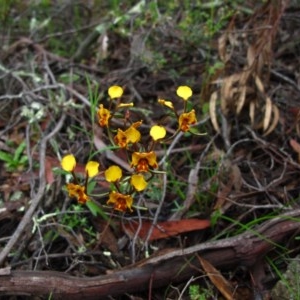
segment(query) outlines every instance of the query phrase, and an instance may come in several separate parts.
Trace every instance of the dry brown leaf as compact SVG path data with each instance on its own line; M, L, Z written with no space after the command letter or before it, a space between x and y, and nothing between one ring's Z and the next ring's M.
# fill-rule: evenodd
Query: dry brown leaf
M197 255L198 258L204 270L211 281L223 296L224 298L228 300L232 300L236 299L233 296L234 292L234 288L230 282L224 278L220 272L215 268L209 262Z
M247 63L248 67L251 67L253 64L255 60L256 56L253 45L250 45L247 50Z
M157 240L159 239L171 237L183 233L198 230L204 229L210 227L210 221L205 219L204 220L196 219L183 219L181 220L175 220L159 222L155 225L150 236L149 241ZM143 221L141 225L136 222L132 222L127 224L123 224L123 228L126 232L128 234L133 236L138 228L140 226L138 234L140 238L144 240L147 236L149 231L152 226L152 222L148 221Z
M290 145L293 149L296 153L297 151L298 157L298 162L300 162L300 145L296 140L292 139L291 138L289 142L290 144Z
M251 101L249 105L249 115L251 122L251 126L254 126L255 114L255 101Z
M51 184L50 185L55 181L53 172L52 167L52 162L49 160L47 156L46 155L45 162L45 175L47 184Z
M234 74L225 78L224 77L223 84L221 90L221 109L224 114L227 114L227 110L232 106L231 100L232 101L234 93L236 90L236 88L233 88L234 83L236 83L239 79L240 75L238 74Z
M293 150L299 154L300 154L300 144L294 139L290 139L289 143Z
M252 73L252 70L250 69L245 69L247 70L243 70L240 74L239 78L239 82L240 86L245 86L248 81L248 80Z
M258 90L263 94L265 94L264 88L263 84L261 80L258 76L255 76L255 83Z
M262 75L262 71L264 66L266 65L267 67L268 63L266 59L265 60L266 55L264 55L266 49L264 48L263 47L262 51L257 57L255 68L256 75L257 74Z
M118 243L117 239L111 227L107 222L98 218L96 218L94 222L93 222L96 229L99 234L98 239L98 245L104 246L106 248L115 255L119 255L119 250Z
M227 53L227 49L226 45L227 41L227 33L223 33L218 40L218 50L220 59L225 63L230 59L230 55Z
M229 61L231 57L233 52L234 46L237 42L236 39L236 35L231 33L234 31L234 22L232 21L227 28L226 32L220 36L220 37L218 40L218 48L219 56L224 63L228 62Z
M224 78L223 83L221 89L220 96L220 101L221 109L224 114L228 114L227 113L228 102L227 99L230 98L231 84L232 80L232 76L231 76Z
M267 130L269 126L271 121L272 111L272 103L270 97L266 97L265 114L264 113L263 126L263 131L266 132L266 130Z
M227 168L229 173L227 177L228 177L228 180L226 180L226 183L220 183L220 187L217 194L217 198L216 202L214 206L214 210L218 209L222 209L223 213L231 207L233 203L229 201L227 201L228 197L232 191L233 187L236 191L240 191L242 184L242 179L241 172L239 168L236 164L234 164L229 160L225 160L224 163L228 166Z
M216 104L218 96L217 92L213 92L210 98L209 107L209 112L212 124L215 130L219 133L220 133L220 128L218 124L216 112Z
M236 109L236 113L239 114L241 111L244 105L246 96L246 86L242 86L240 89L240 94L238 100Z
M229 201L229 206L224 207L224 206L227 201L227 197L230 193L232 190L232 182L230 182L226 184L220 183L220 186L217 195L217 199L215 204L213 208L215 210L217 210L221 209L223 214L231 205L231 204Z
M280 115L278 107L276 105L272 104L273 115L273 119L271 125L270 125L268 130L264 133L264 136L266 136L272 132L274 130L278 123Z
M236 164L232 164L231 169L231 177L229 178L232 178L233 185L236 191L240 191L243 183L242 182L242 174L240 169L238 165Z

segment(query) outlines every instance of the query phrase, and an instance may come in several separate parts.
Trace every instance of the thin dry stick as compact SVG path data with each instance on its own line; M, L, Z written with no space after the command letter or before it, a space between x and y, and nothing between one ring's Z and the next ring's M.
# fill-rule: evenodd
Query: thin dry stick
M195 200L195 195L197 191L199 178L198 174L201 167L201 163L204 157L207 153L213 143L215 139L215 137L213 137L209 143L207 145L204 150L201 154L194 168L191 169L189 174L188 181L188 185L186 195L186 197L183 204L183 208L174 212L170 217L169 220L180 220L183 216L189 209L191 207Z
M135 263L136 261L135 248L136 243L137 245L137 241L139 234L139 233L142 227L142 220L141 216L140 209L137 209L138 220L139 220L138 226L134 235L131 242L131 259L132 263ZM137 207L140 207L142 198L144 196L140 195L139 198L137 205Z
M37 93L45 90L54 89L60 89L60 88L64 89L64 85L60 84L55 84L51 85L44 85L32 90L24 90L18 94L13 94L0 96L0 100L5 100L22 99L27 96L30 96L35 99L40 99L45 100L45 98L39 95L37 95Z
M91 106L91 104L87 98L81 94L71 87L66 85L64 88L69 92L80 100L86 105L89 107Z
M17 228L12 236L9 241L3 249L0 254L0 265L2 265L8 255L15 244L20 238L24 230L31 221L32 217L44 194L45 189L46 185L45 174L45 162L46 150L47 142L62 128L66 116L63 114L54 129L46 136L42 139L40 147L40 168L39 177L40 183L38 191L33 199L29 208L23 217Z
M159 165L159 166L164 164L167 159L171 153L173 149L177 143L183 135L183 132L180 132L174 139L168 148L163 158L160 160Z
M152 234L153 230L157 223L158 219L159 216L165 200L166 195L167 183L167 177L166 173L164 173L162 174L163 178L163 183L162 194L160 202L157 209L151 226L147 234L144 246L147 252L148 248L148 242ZM164 172L165 170L167 168L164 168Z
M159 166L163 165L170 155L172 153L177 152L181 152L184 150L196 149L194 144L192 147L186 146L188 147L183 147L178 149L174 149L174 148L184 134L184 132L179 132L175 137L165 153L165 154L161 160L159 162ZM196 126L204 124L208 121L209 118L207 117L202 120L195 125ZM161 152L162 151L156 151L156 154L159 156ZM202 150L202 145L201 148Z

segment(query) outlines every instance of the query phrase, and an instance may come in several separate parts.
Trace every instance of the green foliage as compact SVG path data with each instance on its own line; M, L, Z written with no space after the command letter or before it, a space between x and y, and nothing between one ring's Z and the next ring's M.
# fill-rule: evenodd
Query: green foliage
M0 6L0 22L3 24L7 23L8 19L8 17L12 8L12 6L17 4L17 5L22 1L10 0L5 0L4 2L3 0Z
M63 216L61 222L61 224L65 225L73 229L77 227L81 228L87 226L87 218L80 215L83 211L83 207L82 207L79 205L72 205L70 208L71 212L72 211L76 213L70 213L66 212Z
M90 132L86 132L87 135L91 135L91 138L89 139L92 143L94 140L94 132L95 120L97 111L98 103L100 96L98 92L98 83L94 82L90 82L92 81L87 77L86 78L88 90L88 94L89 96L88 98L90 102L90 114L92 127L91 134Z
M96 233L94 228L89 224L88 218L84 214L88 211L81 205L71 205L66 211L62 213L58 208L56 212L47 214L37 219L33 218L34 225L33 232L35 232L38 227L44 222L50 218L54 221L54 224L57 224L57 228L54 231L52 228L44 234L43 239L46 242L52 242L56 240L64 231L68 234L75 235L79 232L83 232L87 235L86 239L89 244L93 243L96 237ZM77 250L79 251L85 250L81 248Z
M204 289L202 288L198 285L193 284L189 286L189 292L190 300L206 300L213 296L213 292L209 289Z
M108 220L109 219L105 212L102 210L100 206L91 200L86 203L86 204L88 208L92 214L92 215L97 216L97 215L101 216L104 220Z
M0 151L0 160L4 162L5 162L5 166L9 172L20 170L19 171L23 169L27 163L28 162L28 158L26 154L24 154L24 151L26 147L26 143L22 141L13 154L2 151Z
M288 262L288 266L286 271L284 275L280 269L280 265L282 265L282 258L274 260L267 256L267 260L272 269L279 278L280 279L275 286L272 291L271 296L272 294L272 299L276 300L283 299L281 300L299 299L300 295L300 279L299 274L300 268L299 259L299 255L293 259L284 258L284 263Z
M225 215L220 213L220 211L216 211L214 216L212 218L214 223L216 222L217 218L219 218L228 222L233 225L234 230L228 231L227 229L214 237L214 239L218 239L225 236L233 236L241 234L245 232L248 232L260 238L261 239L266 241L273 245L277 248L282 250L283 252L287 251L287 248L267 238L256 230L256 226L264 222L265 221L275 218L279 217L273 212L267 215L258 217L252 220L247 223L243 223Z

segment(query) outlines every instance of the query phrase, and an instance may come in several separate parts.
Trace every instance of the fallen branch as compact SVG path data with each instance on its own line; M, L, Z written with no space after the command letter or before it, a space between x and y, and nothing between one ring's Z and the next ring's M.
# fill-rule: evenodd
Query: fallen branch
M60 272L44 271L9 271L0 277L0 295L52 295L52 299L105 299L104 297L110 295L118 295L140 291L145 291L150 288L156 288L183 281L198 273L201 268L195 255L198 254L217 268L230 268L238 266L250 267L258 260L286 238L290 237L299 228L300 216L300 209L281 215L258 226L255 231L246 232L237 236L216 241L202 243L191 247L179 250L171 250L166 253L157 255L120 270L104 275L91 278L84 278L74 277Z

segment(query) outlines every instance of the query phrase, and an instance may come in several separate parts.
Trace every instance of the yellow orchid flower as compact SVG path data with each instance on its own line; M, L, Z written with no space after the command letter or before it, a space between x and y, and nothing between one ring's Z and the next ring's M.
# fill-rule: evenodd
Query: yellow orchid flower
M191 125L195 124L197 121L195 113L195 111L194 109L187 113L182 113L179 117L178 123L179 121L179 127L181 131L185 132L189 131Z
M174 110L174 107L172 102L171 101L167 101L163 99L158 99L158 103L167 107L173 110Z
M115 143L119 146L119 147L124 148L127 146L128 142L128 138L126 134L127 133L122 130L123 129L118 128L116 136L114 138Z
M70 172L74 171L74 170L76 166L76 160L74 156L75 155L69 154L67 155L66 155L62 158L61 163L62 169L68 172Z
M134 105L134 103L132 102L130 103L121 103L117 105L117 109L122 108L133 107Z
M154 141L156 141L165 137L166 135L166 130L163 126L159 125L155 125L151 127L150 134Z
M102 104L101 103L99 109L97 113L98 114L99 122L100 126L103 127L108 126L110 117L111 117L111 114L109 110L104 108Z
M88 162L85 167L86 172L88 177L93 177L97 175L99 171L99 163L95 161L88 161Z
M152 151L150 152L135 152L132 154L132 158L131 167L135 167L137 172L148 172L149 168L150 167L155 168L159 167L158 166L156 159L156 154Z
M130 182L133 187L138 191L140 192L146 188L148 183L146 181L143 175L139 174L135 174L131 176Z
M119 211L126 212L127 208L128 209L131 211L132 211L131 207L133 202L132 196L123 194L113 191L109 194L109 200L108 198L107 204L114 204L114 209Z
M118 129L117 134L114 138L114 140L119 147L124 148L130 143L138 143L141 138L141 134L136 128L140 126L143 123L140 121L132 124L129 128L124 131L120 129Z
M89 199L89 198L85 192L85 187L77 184L70 183L66 185L69 195L69 197L73 198L77 198L78 203L83 204L85 204Z
M180 86L178 87L176 92L178 96L182 98L183 100L187 101L192 95L192 91L190 87L186 86Z
M115 165L112 165L104 172L105 178L108 182L115 182L121 179L122 175L122 169L119 167Z
M117 85L115 85L111 86L108 90L108 93L111 99L120 98L123 94L123 88Z

